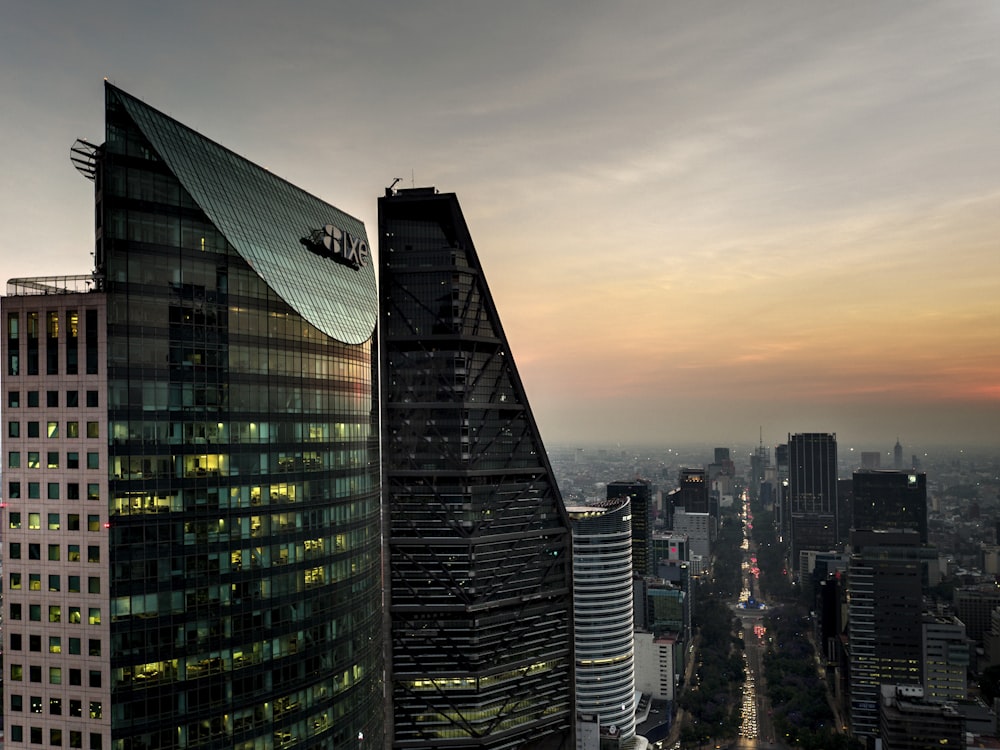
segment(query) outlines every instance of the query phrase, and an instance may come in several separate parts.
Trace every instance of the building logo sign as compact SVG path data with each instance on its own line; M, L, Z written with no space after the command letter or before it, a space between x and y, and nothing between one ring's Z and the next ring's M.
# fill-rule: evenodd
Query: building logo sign
M322 257L327 257L357 270L366 265L370 256L369 247L365 241L350 234L331 224L327 224L321 229L313 230L299 241L311 251Z

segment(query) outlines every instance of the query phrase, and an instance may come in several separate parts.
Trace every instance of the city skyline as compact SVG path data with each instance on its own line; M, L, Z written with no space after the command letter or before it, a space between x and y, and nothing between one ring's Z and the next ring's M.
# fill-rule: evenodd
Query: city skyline
M377 246L376 197L399 176L399 186L429 185L459 193L545 444L713 442L726 435L779 444L789 432L835 432L843 446L890 448L899 435L907 458L921 446L997 444L1000 409L1000 306L996 294L1000 216L1000 114L994 90L1000 67L1000 7L987 2L845 4L822 8L766 3L647 3L608 9L596 3L484 6L434 2L413 6L301 3L279 13L262 3L145 9L103 1L72 18L51 4L8 12L0 36L5 113L0 130L9 146L2 220L8 233L1 274L6 278L88 272L93 221L88 184L71 170L67 150L77 136L100 142L99 88L103 76L364 221L372 247Z

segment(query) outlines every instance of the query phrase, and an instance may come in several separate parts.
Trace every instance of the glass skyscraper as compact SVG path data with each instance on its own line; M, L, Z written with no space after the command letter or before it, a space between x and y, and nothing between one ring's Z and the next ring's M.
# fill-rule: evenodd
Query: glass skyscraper
M77 148L81 170L96 182L95 274L73 290L66 279L14 280L4 301L6 394L7 454L4 570L18 585L5 590L6 744L108 750L192 748L380 747L384 735L379 476L373 346L377 309L374 272L363 224L107 84L105 142Z
M383 407L382 417L388 575L390 690L394 748L572 748L574 712L573 695L571 552L569 523L478 257L455 195L419 188L388 193L379 203L380 346Z

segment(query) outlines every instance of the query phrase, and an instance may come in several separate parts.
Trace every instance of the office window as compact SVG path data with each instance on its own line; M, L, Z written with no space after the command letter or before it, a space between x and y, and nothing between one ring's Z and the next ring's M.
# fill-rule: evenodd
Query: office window
M21 559L21 543L17 542L8 543L8 559Z
M56 592L60 591L61 583L59 575L55 574L50 574L48 577L48 590L51 592Z
M50 728L49 733L50 737L49 742L50 746L57 746L57 747L62 745L62 730L58 728Z
M20 438L20 422L16 421L9 421L8 424L8 437L13 438Z
M48 544L48 561L59 561L61 558L61 549L60 545L56 544Z
M87 390L86 393L86 406L90 408L94 408L99 406L99 396L97 390Z
M72 624L81 624L82 620L81 612L81 608L77 606L69 606L69 622Z
M41 560L40 547L40 543L28 543L28 559L33 560Z
M42 669L41 665L29 665L29 681L33 683L42 683Z
M10 649L13 651L18 651L22 650L22 634L18 633L11 633Z
M9 618L13 621L18 621L22 619L22 605L19 603L11 603L9 606Z
M62 715L62 698L50 698L49 705L49 715Z
M41 635L34 634L29 636L29 651L39 653L41 652Z
M23 696L18 694L19 695L12 694L10 697L10 711L23 712Z
M77 575L69 575L68 578L68 591L72 593L79 593L81 590L81 577Z
M88 563L100 563L100 547L96 545L88 545L88 554L87 559Z
M80 531L80 514L67 514L67 526L68 530L75 531ZM74 546L76 545L71 545L71 550ZM79 551L79 547L77 546L77 551Z
M79 452L67 452L67 469L79 469Z
M99 422L93 421L87 421L87 438L99 438Z
M47 521L48 523L48 530L52 530L56 531L61 528L60 519L60 514L56 513L49 513Z
M75 686L82 686L81 675L82 673L80 669L75 669L71 668L70 671L69 684Z
M88 577L88 593L95 594L99 594L101 589L99 577Z
M69 735L69 746L75 750L82 750L82 731L70 730Z
M69 482L66 487L67 491L66 495L68 500L80 500L80 484L76 482Z
M41 604L29 604L29 621L41 622Z
M66 438L79 438L79 421L68 421L66 424Z
M20 392L15 390L16 391L8 391L8 408L20 408Z
M47 435L49 439L58 438L59 434L58 426L58 422L54 421L48 421L47 424Z
M27 469L40 469L40 452L28 452L28 458Z
M82 717L82 701L80 700L71 699L69 702L69 715L72 717Z
M89 639L89 656L101 656L101 643L100 639Z
M34 591L41 591L41 573L29 573L29 590Z
M35 421L29 421L27 424L27 434L29 438L40 438L40 426L39 422Z
M30 744L43 744L43 731L41 727L29 726L30 736Z
M87 469L99 469L99 454L96 452L87 452Z
M8 468L19 468L21 464L20 459L20 451L10 451L8 454Z
M21 517L21 513L16 511L9 514L9 529L20 529L22 524Z
M88 621L90 625L101 625L101 612L100 608L89 608Z
M59 667L49 667L49 684L57 685L62 683L62 669Z
M99 515L91 514L87 516L87 527L89 532L95 532L100 530L100 520Z
M60 496L60 484L57 482L48 482L47 485L47 498L50 500L58 500Z
M100 489L98 483L88 483L87 488L87 500L94 501L100 499Z
M61 605L50 605L48 608L48 618L50 623L57 623L61 621Z
M62 652L61 641L61 637L57 636L50 636L48 640L49 642L49 653L57 654Z
M30 696L30 711L33 713L42 714L42 700L41 696Z
M11 664L10 669L10 677L11 681L23 681L23 665L17 664Z
M40 513L29 512L28 517L28 526L29 530L41 530Z
M59 391L55 390L47 390L46 393L46 401L47 407L52 408L57 408L59 405Z
M76 544L69 544L68 547L68 555L67 559L71 562L80 562L81 558L80 549L80 545ZM77 525L77 529L79 529L79 525Z
M40 482L28 482L28 499L40 499Z
M103 750L102 743L102 735L99 733L90 733L89 742L89 750ZM91 702L91 718L101 718L101 706L100 702L96 702L96 713L95 710L95 702Z
M19 572L9 572L9 590L20 590L22 587L22 574Z
M27 391L27 404L29 408L39 408L39 391Z
M91 719L101 719L103 714L102 707L102 702L98 701L90 701L89 712ZM99 734L95 736L99 739L101 738ZM96 735L92 734L91 739Z
M69 408L75 408L79 406L79 392L76 390L68 390L66 394L66 406Z
M47 469L59 469L59 455L60 455L58 451L48 451L47 454Z
M12 724L11 727L11 740L18 743L23 742L23 725Z
M100 688L102 685L102 674L100 670L89 670L88 679L89 687L94 688Z
M81 655L81 638L69 638L68 650L70 654L75 655Z

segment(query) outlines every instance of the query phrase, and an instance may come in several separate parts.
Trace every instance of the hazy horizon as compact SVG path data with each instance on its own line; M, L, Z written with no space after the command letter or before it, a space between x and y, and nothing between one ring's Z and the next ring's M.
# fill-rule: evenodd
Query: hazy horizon
M376 200L393 180L458 194L545 443L669 444L729 435L774 446L793 432L836 432L841 443L888 451L899 437L907 457L919 446L1000 446L1000 112L995 91L1000 74L1000 4L988 0L797 5L779 2L638 2L619 7L592 2L473 4L436 0L418 4L221 2L154 5L98 1L77 14L58 4L21 4L7 11L0 33L7 185L0 216L5 229L3 277L89 273L93 238L92 187L69 164L69 146L78 137L103 140L103 78L365 222L372 247L377 247Z

